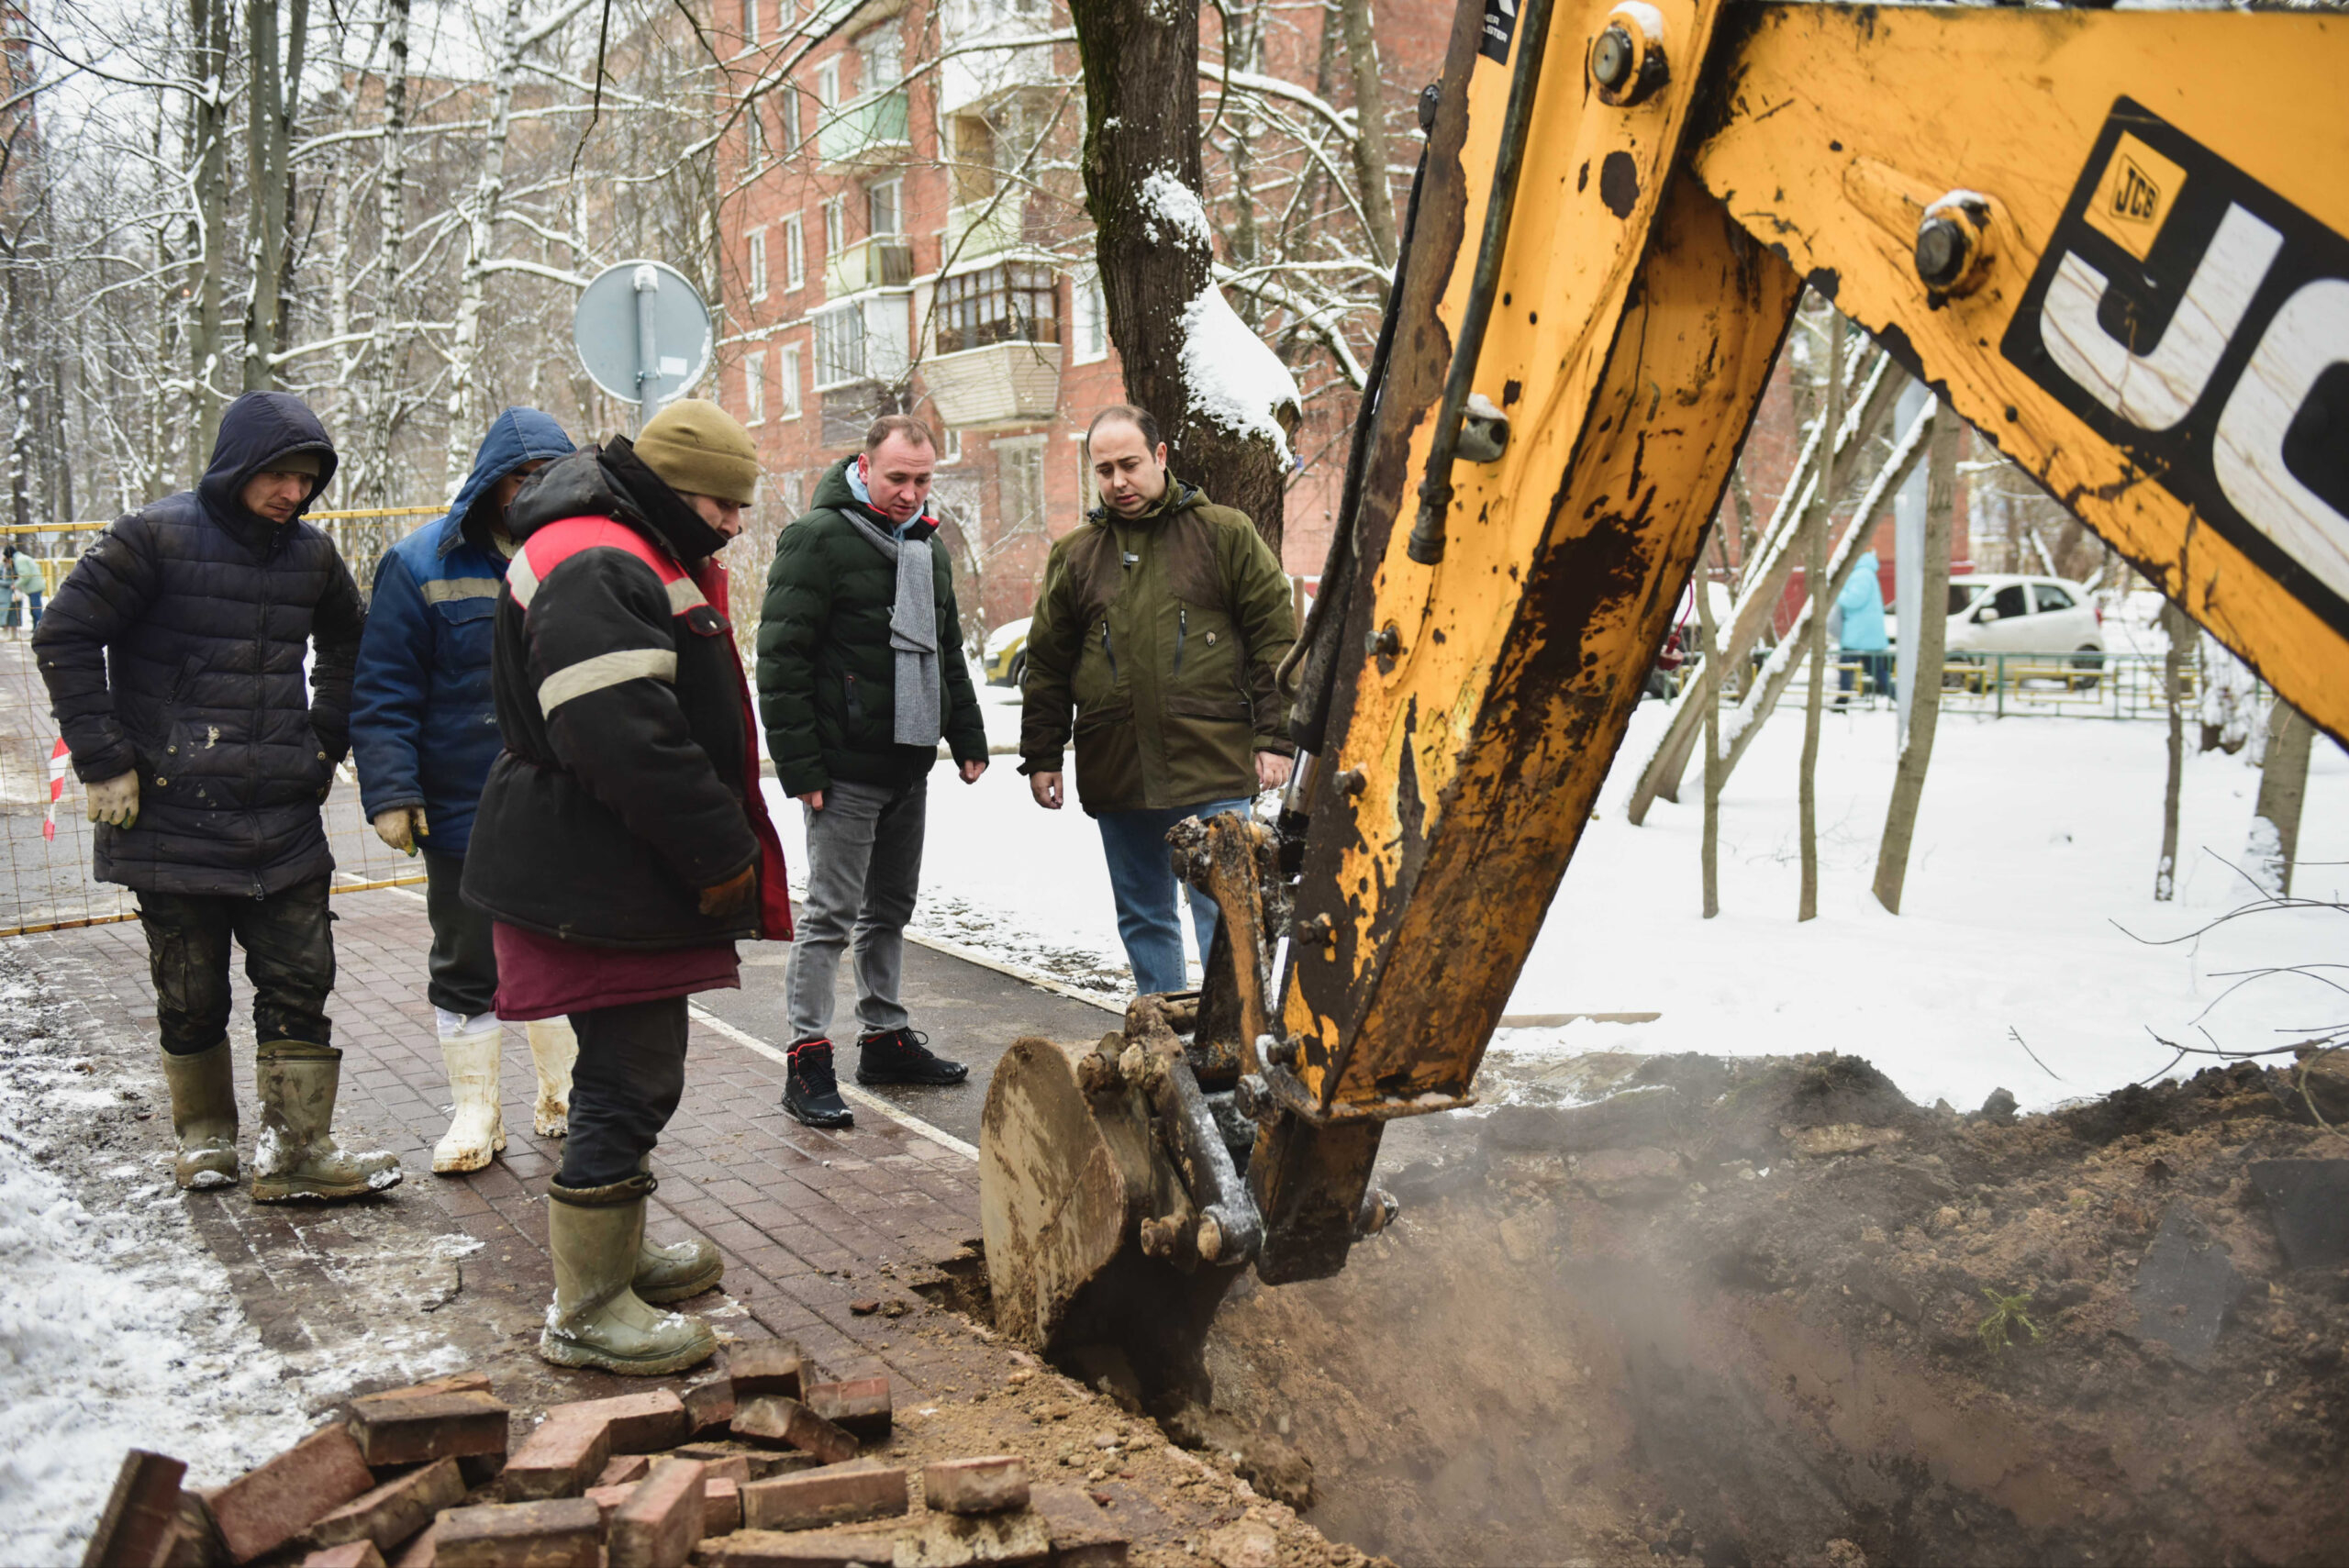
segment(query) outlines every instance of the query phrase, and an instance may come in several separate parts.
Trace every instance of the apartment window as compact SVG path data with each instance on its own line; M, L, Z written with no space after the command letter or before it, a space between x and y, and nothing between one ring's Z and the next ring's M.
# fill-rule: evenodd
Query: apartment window
M816 72L817 95L819 105L825 107L836 107L840 103L840 62L835 59L819 64Z
M768 291L767 242L765 230L762 228L751 232L748 236L746 267L748 297L754 301L765 299Z
M950 426L944 433L939 453L939 466L949 466L960 464L963 460L962 431Z
M747 166L753 170L763 167L770 161L772 154L766 132L763 106L758 99L751 99L743 106L743 117Z
M997 459L1000 528L998 539L1045 531L1043 467L1047 437L1032 436L1009 439L993 443Z
M1016 261L940 280L936 292L937 351L942 355L1005 341L1059 343L1055 280L1050 267Z
M799 88L794 83L785 82L781 90L781 98L785 156L796 155L803 139Z
M802 416L801 372L801 350L796 344L780 348L778 356L779 365L779 417L785 419L796 419ZM798 509L795 505L793 508L795 515Z
M861 92L867 95L897 90L903 81L902 41L894 21L863 35L855 41L863 70Z
M845 196L836 195L825 200L821 205L827 261L839 255L845 248Z
M805 510L805 488L803 475L799 471L792 471L784 475L781 483L783 510L795 518ZM786 354L795 354L796 350L785 350Z
M820 388L860 381L865 379L866 353L865 317L861 306L852 305L815 316L815 383Z
M764 377L765 357L763 350L752 350L745 353L742 363L744 423L748 425L758 425L764 421Z
M948 121L952 142L952 174L956 204L969 206L982 202L992 195L997 183L996 142L992 127L981 114L956 115Z
M760 0L740 0L740 11L742 40L747 45L756 45L760 37L759 14L758 10Z
M781 225L785 244L785 289L796 290L804 285L806 279L805 244L801 220L798 215L793 214L784 218Z
M1095 362L1107 357L1108 347L1106 303L1097 272L1088 267L1072 276L1071 321L1072 359L1076 363Z
M902 232L900 202L902 183L896 177L871 183L866 189L869 224L868 232L873 237L896 236Z

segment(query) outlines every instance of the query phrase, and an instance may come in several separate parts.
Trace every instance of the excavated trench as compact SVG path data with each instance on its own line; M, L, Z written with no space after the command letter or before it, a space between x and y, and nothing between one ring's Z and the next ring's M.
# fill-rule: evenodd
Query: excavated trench
M1259 1488L1297 1503L1326 1535L1406 1564L1502 1563L2323 1563L2348 1551L2349 1140L2324 1123L2349 1115L2349 1078L2238 1067L2042 1117L1920 1110L1857 1059L1596 1058L1515 1067L1498 1051L1490 1064L1537 1103L1397 1129L1383 1169L1404 1215L1330 1281L1233 1292L1208 1343L1214 1410L1167 1422L1176 1437L1244 1452Z

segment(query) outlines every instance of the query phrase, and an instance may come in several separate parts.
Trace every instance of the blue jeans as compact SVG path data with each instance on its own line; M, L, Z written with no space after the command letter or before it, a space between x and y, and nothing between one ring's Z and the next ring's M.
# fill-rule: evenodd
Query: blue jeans
M1140 995L1189 990L1177 904L1177 886L1165 834L1186 817L1248 812L1252 802L1245 797L1216 801L1197 806L1101 813L1097 818L1118 910L1119 929ZM1203 963L1220 915L1211 901L1195 892L1192 901L1193 923Z

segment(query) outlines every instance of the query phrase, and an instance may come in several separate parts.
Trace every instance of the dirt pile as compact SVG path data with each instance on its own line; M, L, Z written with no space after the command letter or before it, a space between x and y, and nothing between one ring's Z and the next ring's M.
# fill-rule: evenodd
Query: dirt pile
M1519 1104L1397 1135L1390 1174L1404 1217L1335 1280L1235 1296L1209 1348L1221 1418L1295 1446L1314 1461L1316 1523L1331 1536L1408 1562L2010 1563L2020 1562L2336 1562L2349 1526L2347 1139L2318 1121L2349 1106L2338 1080L2306 1093L2291 1073L2242 1065L2042 1116L1920 1109L1856 1058L1609 1058L1545 1066L1555 1098L1605 1095L1594 1105Z

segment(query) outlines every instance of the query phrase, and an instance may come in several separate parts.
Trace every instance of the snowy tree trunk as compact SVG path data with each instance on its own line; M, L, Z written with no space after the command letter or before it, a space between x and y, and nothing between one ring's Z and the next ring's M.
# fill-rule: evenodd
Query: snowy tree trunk
M481 417L477 404L475 371L489 263L503 192L512 98L518 69L523 28L523 0L507 0L482 166L468 216L466 252L449 366L448 428L444 463L444 488L452 497L466 475Z
M411 0L386 0L384 143L378 200L379 218L378 288L373 339L368 346L361 448L363 457L359 500L362 507L374 508L393 506L391 465L397 415L395 402L404 347L398 327L402 317L398 295L405 228L406 141L408 39Z
M1941 615L1925 614L1915 630L1912 646L1902 649L1899 679L1912 682L1909 731L1900 753L1873 891L1888 912L1899 914L1908 862L1937 725L1946 640L1946 621ZM1944 406L1937 406L1930 439L1921 604L1931 607L1946 603L1952 543L1957 444L1961 420Z
M242 378L243 390L265 390L275 386L273 358L284 347L282 289L288 250L293 117L306 44L307 0L291 0L281 50L278 0L248 0L247 170L247 254L252 290L245 322Z
M1082 162L1110 334L1122 361L1127 395L1161 424L1178 475L1208 487L1212 500L1243 510L1278 556L1282 539L1287 448L1275 414L1280 390L1272 373L1280 363L1235 316L1212 280L1211 231L1197 194L1203 189L1198 93L1197 0L1073 0L1071 9L1083 70L1087 120Z
M2185 749L2185 680L2189 651L2197 631L2194 625L2182 610L2165 600L2161 619L2168 640L2164 663L2165 706L2168 726L2162 846L2154 895L2156 901L2170 902L2174 896L2179 830L2179 816Z
M2268 733L2250 840L2247 870L2269 895L2278 898L2289 896L2314 732L2312 723L2297 709L2278 698L2268 719Z
M224 402L217 377L223 343L222 294L226 261L228 187L227 72L233 0L189 0L192 73L199 86L192 96L189 119L189 162L194 186L194 318L188 339L191 374L190 423L196 434L188 455L192 484L207 466Z
M1818 912L1818 875L1816 771L1823 701L1826 638L1827 547L1832 496L1829 486L1820 485L1809 524L1805 586L1812 606L1808 640L1809 673L1806 701L1806 722L1798 771L1798 826L1800 869L1798 922L1814 919ZM1822 314L1827 344L1822 429L1840 432L1842 421L1842 374L1845 329L1842 317L1831 307ZM1720 762L1717 748L1708 744L1708 777L1718 774ZM1708 710L1708 728L1718 722L1717 713Z
M1719 805L1721 779L1719 727L1721 666L1711 594L1710 573L1704 563L1707 551L1699 550L1699 568L1694 579L1701 662L1698 673L1698 700L1703 705L1705 757L1701 848L1702 917L1714 918L1719 915L1718 868ZM1720 522L1715 521L1714 542L1719 542Z
M1397 249L1393 196L1389 181L1384 94L1369 0L1338 0L1352 76L1356 124L1353 150L1356 178L1375 261L1382 271L1392 272Z

